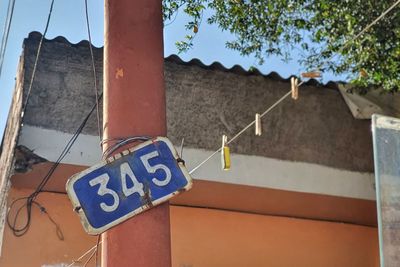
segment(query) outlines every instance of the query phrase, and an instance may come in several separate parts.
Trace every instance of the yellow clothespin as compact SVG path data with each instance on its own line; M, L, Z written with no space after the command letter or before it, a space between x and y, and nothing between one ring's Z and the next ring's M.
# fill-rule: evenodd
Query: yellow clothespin
M256 113L255 116L255 135L257 136L261 136L262 132L261 117L259 113Z
M291 95L294 100L297 100L298 98L298 79L294 77L291 77L291 89L292 95Z
M320 78L321 76L321 72L317 71L312 71L310 72L306 72L301 74L302 77L305 78Z
M221 157L222 170L229 170L231 165L230 154L230 150L228 146L227 145L227 136L223 134L222 139Z

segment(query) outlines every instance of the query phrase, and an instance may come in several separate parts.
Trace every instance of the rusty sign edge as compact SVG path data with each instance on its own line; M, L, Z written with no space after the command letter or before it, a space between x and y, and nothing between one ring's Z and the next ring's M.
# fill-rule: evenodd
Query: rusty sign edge
M110 163L111 162L142 148L157 141L161 141L166 143L176 161L179 159L178 153L170 140L165 137L157 137L125 150L115 155L103 160L99 163L92 166L85 170L74 175L69 178L66 184L66 191L70 199L73 206L73 210L78 213L82 226L87 233L91 235L98 235L126 220L165 202L183 191L187 191L191 189L193 184L193 181L185 166L180 162L177 164L182 172L187 181L187 185L180 190L171 193L161 198L157 199L149 204L144 205L117 219L110 223L98 228L93 227L89 222L85 214L82 209L78 209L81 205L79 200L73 189L74 183L89 173Z

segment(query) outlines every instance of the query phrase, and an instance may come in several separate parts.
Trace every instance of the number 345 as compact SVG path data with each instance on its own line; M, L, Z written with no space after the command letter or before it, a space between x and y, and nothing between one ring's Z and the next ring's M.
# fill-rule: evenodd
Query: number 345
M125 162L120 165L120 176L122 188L122 193L127 197L137 192L141 197L145 195L143 188L143 184L138 181L129 164ZM100 186L98 189L97 194L101 196L109 195L114 199L111 205L101 202L100 205L101 209L106 212L112 212L116 210L119 205L120 200L117 192L107 187L108 182L111 177L106 173L105 173L89 181L90 186L95 186L99 184ZM148 173L153 174L158 170L164 171L165 175L164 179L160 180L154 177L152 180L153 183L158 186L166 186L170 182L171 178L171 173L170 169L166 166L162 164L150 165L149 161L150 159L158 157L159 155L158 151L154 151L140 157L140 159L146 169ZM127 183L127 176L134 185L128 188Z

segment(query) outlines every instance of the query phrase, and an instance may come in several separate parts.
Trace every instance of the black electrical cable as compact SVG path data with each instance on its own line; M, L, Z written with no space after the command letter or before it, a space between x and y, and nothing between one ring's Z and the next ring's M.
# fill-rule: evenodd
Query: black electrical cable
M23 117L27 108L27 105L30 97L33 84L39 59L42 46L49 27L51 17L53 9L54 1L55 0L52 0L51 4L50 5L49 13L47 19L45 28L43 33L39 42L38 48L31 76L28 88L27 95L25 100L24 105L22 108L22 112L21 116Z
M14 14L15 0L9 0L9 4L8 5L6 21L5 21L2 39L0 49L0 78L1 76L3 66L6 50L11 26L13 15Z
M88 36L89 42L89 47L91 58L92 69L93 75L94 88L96 100L96 109L97 121L98 133L100 141L101 143L102 139L102 132L100 124L100 119L99 102L97 80L96 69L95 65L94 56L92 45L91 33L89 19L88 9L88 5L87 0L85 0L85 13L87 29Z
M67 193L66 192L51 190L42 190L41 193L50 193L57 194L66 195Z
M80 125L74 134L67 143L57 159L37 187L33 193L26 197L18 198L12 202L7 213L7 223L10 228L15 236L19 237L25 234L29 229L31 222L31 217L33 203L37 206L43 211L44 208L35 200L38 195L43 192L52 192L43 189L52 176L54 172L60 163L67 154L81 133L91 115L96 108L97 102L101 100L103 94L101 93L98 99ZM25 222L21 227L17 227L18 218L21 212L25 207L27 216ZM11 223L10 219L10 213L15 205L15 204L23 200L26 202L18 208ZM50 220L54 223L49 215L48 215Z
M96 108L97 112L97 120L99 135L101 139L100 121L99 116L99 102L102 97L102 93L98 94L96 71L95 66L93 52L90 44L90 50L92 62L92 66L94 75L94 81L96 104L91 109L69 141L67 143L57 159L38 185L33 193L26 197L16 199L11 204L7 213L7 223L14 235L18 237L24 235L29 229L31 222L32 205L34 204L39 207L42 212L46 213L49 219L56 227L57 236L62 240L63 236L60 228L47 212L46 209L35 200L38 195L42 192L63 193L53 191L43 190L43 189L50 179L62 160L68 153L82 131L91 115ZM27 107L35 76L43 41L48 30L51 16L53 10L54 0L52 0L44 32L40 40L31 77L25 102L23 108L22 115L23 117ZM26 202L18 208L15 214L13 222L10 222L10 212L13 208L15 204L23 200ZM27 214L25 222L21 227L17 227L18 218L21 212L26 207L26 214ZM91 44L91 38L87 6L87 0L85 0L85 5L87 24L89 39Z
M129 137L121 139L116 139L117 143L107 148L103 153L103 159L105 159L107 158L114 152L119 148L127 144L139 141L142 142L147 141L151 139L151 137L147 136L131 136L133 137ZM110 139L108 141L112 140L114 139Z

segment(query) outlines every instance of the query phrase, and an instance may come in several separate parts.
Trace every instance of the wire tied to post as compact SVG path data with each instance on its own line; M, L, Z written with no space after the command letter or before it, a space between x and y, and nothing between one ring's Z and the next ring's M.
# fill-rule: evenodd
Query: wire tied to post
M103 159L110 157L112 153L113 153L117 150L125 145L132 143L139 142L144 142L149 140L152 138L149 136L133 136L129 137L123 137L113 138L103 139L101 142L102 146L105 143L111 142L115 142L114 144L108 147L103 152Z

